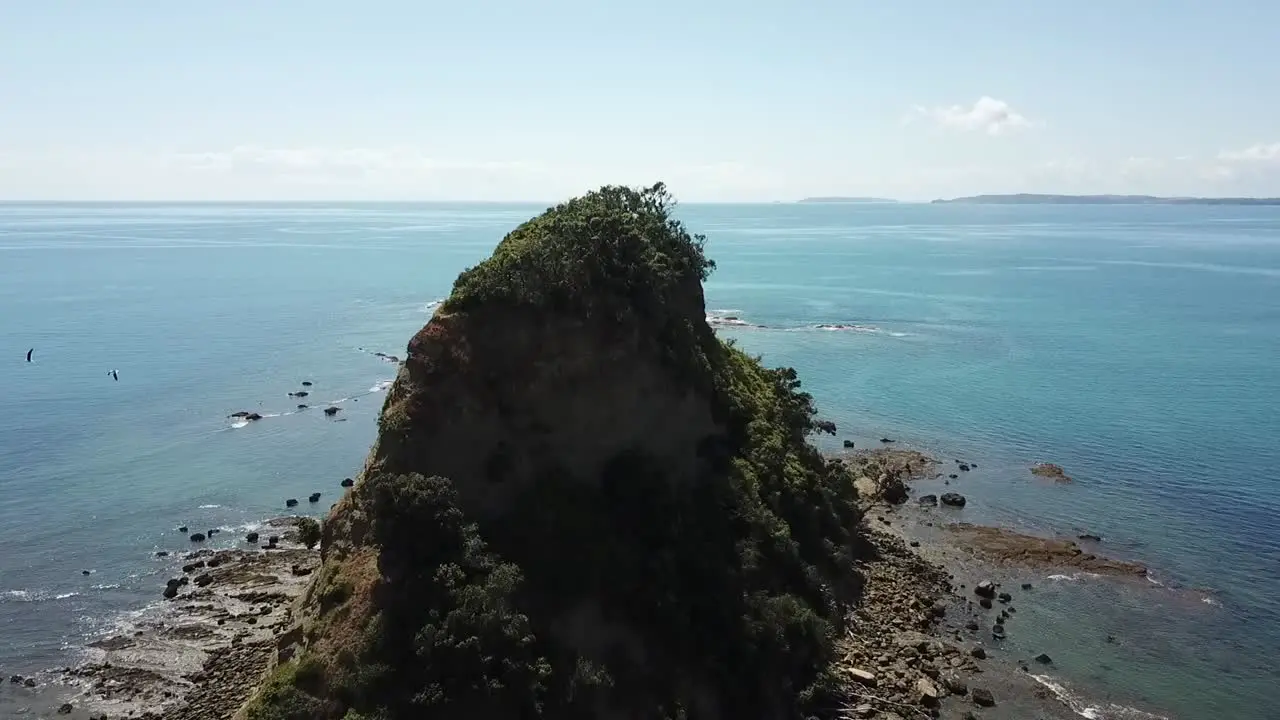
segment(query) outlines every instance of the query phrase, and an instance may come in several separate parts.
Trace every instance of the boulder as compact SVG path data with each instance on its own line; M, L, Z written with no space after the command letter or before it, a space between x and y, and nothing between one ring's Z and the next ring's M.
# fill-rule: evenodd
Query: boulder
M921 506L936 506L938 503L938 497L933 494L930 494L919 497L918 501Z
M992 637L998 640L1002 640L1006 638L1006 632L1004 626L1001 624L995 624L992 628Z
M1080 534L1076 537L1081 540L1096 542L1101 542L1102 538L1098 535L1094 534L1086 533L1084 534Z
M170 554L169 553L168 551L158 551L155 553L155 557L160 558L166 557Z
M322 494L319 492L315 492L310 495L308 499L310 503L315 503L319 501Z
M958 469L963 472L967 472L970 470L970 466L968 464L962 463L958 465Z
M286 507L295 507L298 503L297 499L291 498L285 501Z
M305 387L309 387L313 385L314 384L310 381L304 381L300 384Z
M341 409L335 406L331 406L326 408L323 411L326 416L333 416L337 414Z
M250 543L257 543L259 538L259 532L249 532L246 536L246 541Z
M967 683L963 679L956 675L952 674L948 674L943 676L942 682L947 691L956 695L965 695L968 691Z
M998 596L999 601L1003 603L1007 603L1011 602L1012 598L1011 594L1007 592L1001 592Z
M353 478L344 478L340 484L341 487L348 488L353 487L354 483Z
M28 677L23 680L23 686L28 688L32 688L36 687L37 683L35 679Z
M58 714L64 714L62 715L70 714L73 710L73 705L70 703L63 703L58 709Z
M1024 590L1031 590L1033 587L1032 583L1022 583L1021 588Z
M206 540L205 534L201 533L195 533L190 536L190 542L202 542Z
M991 692L984 688L972 688L972 699L975 704L984 707L991 707L996 704L993 696Z
M859 668L849 668L848 672L854 681L869 687L875 687L877 684L877 678L875 674L869 671Z
M956 493L946 493L941 496L940 500L941 504L956 507L964 507L966 504L966 499L963 495Z
M855 442L851 440L843 440L843 447L847 449L853 449L855 446Z
M980 606L984 609L992 609L993 604L990 598L984 597L979 600Z
M982 646L976 646L971 649L969 654L974 658L979 660L984 659L987 657L985 650Z
M290 394L293 396L299 398L303 398L309 396L309 393L306 391L298 391Z
M187 533L189 530L188 526L183 525L185 526L180 526L177 530L178 532L183 533Z
M304 404L299 404L296 406L298 410L304 410L308 408L308 405Z
M980 597L993 598L995 597L997 592L995 584L989 580L983 580L976 585L973 592Z
M952 473L948 475L949 480L950 479L958 479L958 475L954 473Z
M213 582L213 576L209 573L204 573L194 578L193 583L198 587L205 587Z
M268 537L268 544L272 546L277 545L279 541L279 536L273 535Z
M921 678L916 681L914 695L916 702L926 707L932 707L936 705L940 698L940 693L937 687L933 682L926 678Z
M1044 653L1041 653L1034 658L1037 663L1048 665L1048 664L1052 664L1052 660L1050 656Z

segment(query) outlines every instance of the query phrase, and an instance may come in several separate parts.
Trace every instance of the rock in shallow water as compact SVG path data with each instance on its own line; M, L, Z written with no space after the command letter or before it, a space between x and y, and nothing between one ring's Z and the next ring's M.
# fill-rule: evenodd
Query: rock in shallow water
M996 586L991 580L983 580L976 585L973 592L980 597L993 598L996 596Z
M989 690L982 688L973 688L972 693L972 698L975 704L984 707L991 707L996 704L993 695Z
M954 507L964 507L967 502L966 498L962 495L957 493L946 493L941 496L940 500L942 504Z

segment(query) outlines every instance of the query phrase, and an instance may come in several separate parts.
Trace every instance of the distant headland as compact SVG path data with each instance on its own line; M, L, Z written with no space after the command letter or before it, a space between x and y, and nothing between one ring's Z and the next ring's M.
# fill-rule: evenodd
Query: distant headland
M1280 198L1223 197L1219 198L1193 197L1163 197L1143 195L1062 195L1021 193L1023 194L993 194L934 200L934 204L954 203L965 204L1060 204L1119 205L1143 204L1158 205L1280 205Z
M896 203L899 201L892 199L865 197L822 196L824 197L811 197L802 199L797 202L802 203L830 203L853 204Z

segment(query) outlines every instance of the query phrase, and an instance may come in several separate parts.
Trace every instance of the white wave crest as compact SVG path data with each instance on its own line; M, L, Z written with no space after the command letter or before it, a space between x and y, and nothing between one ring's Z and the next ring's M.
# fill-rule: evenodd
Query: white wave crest
M1032 674L1032 678L1052 692L1061 702L1078 715L1089 720L1169 720L1164 716L1158 715L1142 711L1135 708L1109 703L1105 705L1092 705L1049 676Z

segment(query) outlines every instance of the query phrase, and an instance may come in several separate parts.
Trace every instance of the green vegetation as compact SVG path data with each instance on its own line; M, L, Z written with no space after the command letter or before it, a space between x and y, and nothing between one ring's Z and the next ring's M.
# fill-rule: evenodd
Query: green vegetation
M309 549L314 548L321 540L322 535L320 524L314 518L306 517L302 517L295 520L295 526L298 530L299 540L302 543Z
M320 681L284 666L256 699L257 707L310 708L326 720L431 718L593 718L606 715L663 719L833 717L835 683L828 671L856 577L852 564L859 517L852 479L842 463L828 463L806 439L835 427L820 419L792 368L771 369L711 333L704 320L700 285L715 265L703 255L703 241L670 216L671 200L661 184L644 190L607 187L551 209L508 234L488 260L460 275L445 308L453 312L496 312L513 308L598 320L600 327L638 329L678 380L702 396L725 433L701 439L696 477L672 477L664 464L638 449L620 452L596 479L549 474L532 484L507 515L478 526L463 514L449 479L402 474L367 477L352 493L380 550L378 583L360 651L332 659ZM563 631L570 615L595 639L617 638L611 647L588 656ZM292 720L284 709L249 720Z

